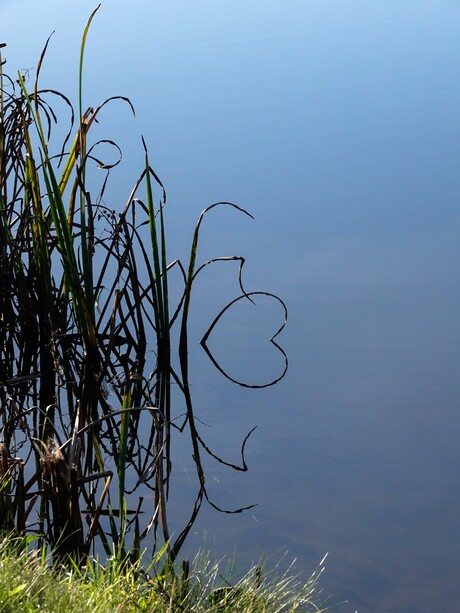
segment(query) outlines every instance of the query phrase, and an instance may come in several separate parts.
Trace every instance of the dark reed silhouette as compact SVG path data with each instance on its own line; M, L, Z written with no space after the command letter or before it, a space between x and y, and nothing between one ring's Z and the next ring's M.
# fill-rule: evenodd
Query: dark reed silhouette
M194 232L188 265L167 260L165 218L166 191L151 165L145 143L145 166L119 213L103 202L111 170L121 162L121 149L111 140L90 141L91 128L105 105L119 99L134 111L128 98L114 97L93 108L83 109L81 92L85 42L94 11L84 32L80 60L80 94L77 114L67 96L54 89L42 89L38 81L49 40L42 52L30 91L24 74L8 75L0 54L0 308L0 529L20 535L38 534L50 548L55 559L83 562L99 540L107 554L138 560L142 544L157 551L164 543L169 561L175 560L204 502L223 512L209 497L202 458L204 453L234 470L247 471L244 453L250 432L241 444L241 464L229 463L206 445L194 412L189 379L188 321L194 283L198 274L218 260L238 263L240 295L217 315L201 343L221 372L205 341L225 311L239 300L252 301L257 292L246 292L242 280L243 256L221 257L197 266L197 251L201 225L209 212L222 206L250 215L230 202L214 203L201 213ZM191 502L189 520L173 533L168 523L168 496L173 475L171 449L172 432L189 437L196 477L196 497ZM70 127L59 151L51 151L49 143L59 116L54 107L68 108ZM96 199L90 191L86 177L91 165L97 165L105 175ZM102 144L118 153L117 161L109 165L99 158ZM181 284L178 303L171 305L169 286L173 282ZM149 506L139 494L135 505L127 504L140 489L152 492ZM270 341L282 353L286 367L271 385L285 375L288 360L275 340L285 323ZM178 328L174 347L172 327ZM182 402L172 398L172 387ZM224 512L241 512L241 507Z

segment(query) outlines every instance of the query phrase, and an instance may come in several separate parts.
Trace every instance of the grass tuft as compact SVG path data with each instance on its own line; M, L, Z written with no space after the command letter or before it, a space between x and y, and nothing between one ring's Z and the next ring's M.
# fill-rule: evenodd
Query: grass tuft
M223 563L210 563L201 553L189 567L186 563L178 571L172 567L161 575L156 575L151 564L148 570L143 570L139 562L134 564L123 563L113 557L104 565L88 558L85 567L52 568L49 560L43 550L30 552L23 540L5 539L0 544L0 609L3 613L49 611L56 613L71 611L102 613L141 611L164 613L188 612L239 613L275 613L283 611L326 612L318 603L320 598L318 580L322 572L324 560L308 581L304 582L294 575L292 566L282 576L277 576L276 570L266 575L262 567L255 567L232 584L233 568L231 564L222 570Z

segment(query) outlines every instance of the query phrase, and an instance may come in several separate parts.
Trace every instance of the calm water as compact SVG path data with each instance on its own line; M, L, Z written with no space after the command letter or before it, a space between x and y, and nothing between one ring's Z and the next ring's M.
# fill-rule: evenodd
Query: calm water
M121 105L106 112L106 135L127 143L125 171L114 176L114 193L127 194L141 164L138 134L144 133L168 191L171 258L187 254L190 232L201 209L215 200L231 200L252 211L255 222L225 210L207 221L200 257L239 253L247 255L246 288L278 292L287 302L291 319L280 340L291 358L288 376L276 387L259 392L238 389L220 377L198 349L193 369L194 395L200 416L209 424L209 442L237 461L239 439L254 425L259 425L247 448L249 474L230 474L210 464L209 478L217 503L239 506L256 502L259 506L244 515L226 516L205 509L188 544L189 553L204 542L217 557L235 551L243 566L265 552L276 561L286 549L306 573L329 551L329 559L322 585L334 602L349 600L339 611L419 613L460 610L460 449L460 322L460 3L453 0L385 1L272 0L113 2L104 3L90 33L87 51L86 104L93 105L112 94L129 95L138 110L135 121ZM72 7L56 1L0 1L0 39L8 43L9 67L33 68L44 39L55 28L43 79L71 94L75 92L79 38L93 3L83 0ZM262 341L279 325L280 310L274 304L264 303L256 310L247 306L235 311L212 341L231 371L257 382L277 371L281 362ZM196 304L196 338L203 331L208 316L237 291L231 272L204 277ZM177 516L185 509L188 477L185 455L178 458ZM200 309L212 290L209 313Z

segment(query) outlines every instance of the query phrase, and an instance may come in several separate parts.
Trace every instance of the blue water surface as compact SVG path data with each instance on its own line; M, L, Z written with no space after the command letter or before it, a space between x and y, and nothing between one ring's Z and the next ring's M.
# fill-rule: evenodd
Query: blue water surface
M279 385L262 391L239 389L220 376L197 345L200 337L218 309L238 292L234 269L211 272L198 283L194 307L192 383L195 402L211 444L231 459L239 461L239 443L251 426L258 425L247 446L248 473L228 473L221 465L208 464L209 489L219 504L236 507L258 502L258 506L243 515L222 515L205 508L183 552L190 556L203 542L216 558L235 552L242 567L264 554L276 562L286 549L303 573L311 572L326 552L330 552L322 586L333 602L350 601L337 610L364 613L454 611L459 610L460 392L460 237L460 3L452 0L366 2L362 0L231 0L104 2L89 32L85 63L84 106L94 106L112 94L128 95L136 108L136 119L121 102L107 109L97 133L116 140L125 148L125 168L114 173L107 197L114 209L122 206L142 166L141 132L146 137L156 169L168 191L169 256L186 258L196 217L207 204L228 199L251 211L255 221L229 210L215 211L205 222L199 256L202 261L218 255L246 255L245 288L279 293L289 308L289 325L279 338L290 359L289 373ZM54 29L41 81L76 97L80 37L94 2L3 0L0 4L0 40L7 43L8 68L33 68L46 39ZM266 341L280 324L280 306L263 298L257 307L240 303L209 342L234 375L259 384L279 372L283 362ZM183 449L177 458L177 517L190 508L188 455Z

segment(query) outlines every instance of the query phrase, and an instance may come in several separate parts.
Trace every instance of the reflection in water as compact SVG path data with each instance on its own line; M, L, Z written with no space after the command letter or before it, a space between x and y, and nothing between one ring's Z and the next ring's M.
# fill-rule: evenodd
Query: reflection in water
M111 93L133 93L140 126L149 125L148 141L155 144L154 164L169 189L169 205L174 216L178 253L199 209L224 196L253 212L256 226L230 219L228 237L203 239L203 260L221 253L244 253L248 260L244 276L249 288L276 292L286 300L291 322L280 337L290 359L288 375L277 387L246 395L221 379L199 350L189 375L213 444L238 456L231 442L258 424L247 451L248 473L235 481L215 468L214 492L225 503L225 487L237 492L242 505L259 502L251 514L229 517L202 514L189 548L202 543L204 532L217 558L236 547L243 563L265 551L274 557L284 546L308 569L330 551L323 584L339 601L350 598L349 611L412 611L456 610L460 595L456 574L460 561L457 510L460 465L458 416L460 345L458 161L460 156L459 5L448 1L364 3L353 0L330 4L322 1L252 2L137 3L126 12L126 3L116 0L102 11L90 55L98 59L88 71L97 100ZM83 2L74 10L54 2L40 14L48 23L22 19L21 26L32 30L16 47L26 66L35 64L38 37L70 24L60 41L78 31L92 5ZM58 62L69 66L76 45L48 69L73 87L73 75ZM5 31L16 32L17 12L21 1L2 14ZM235 359L242 371L255 357L235 348ZM132 120L119 118L117 127L125 138L134 131ZM200 331L207 327L198 302L193 319ZM117 47L109 58L110 40L125 41L123 56ZM121 190L125 175L114 178ZM228 290L213 280L224 296Z

